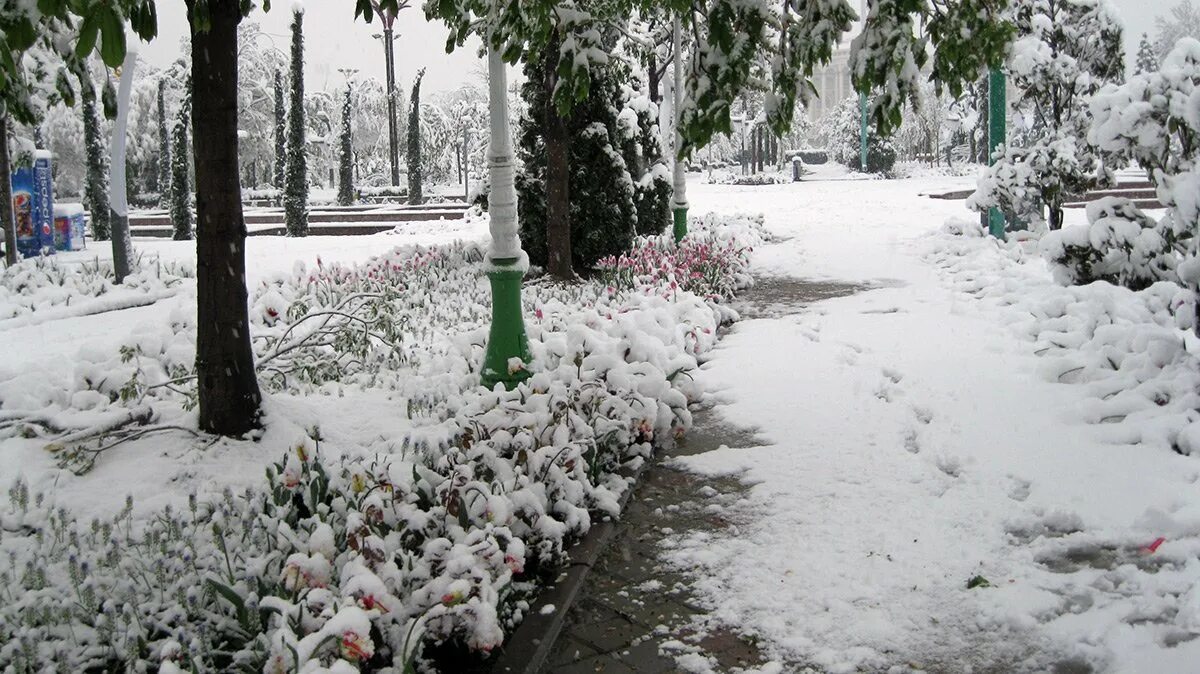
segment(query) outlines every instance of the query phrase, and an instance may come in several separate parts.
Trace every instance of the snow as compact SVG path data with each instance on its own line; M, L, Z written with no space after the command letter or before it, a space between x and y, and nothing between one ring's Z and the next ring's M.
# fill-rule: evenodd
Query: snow
M825 671L1046 671L1078 661L1111 672L1190 672L1200 652L1200 463L1198 346L1171 321L1172 284L1161 283L1139 293L1101 283L1069 288L1057 284L1033 237L1000 244L983 236L965 204L921 195L969 188L972 178L924 172L903 180L872 180L823 166L798 183L751 186L705 184L703 175L689 175L692 213L762 211L777 241L755 247L755 274L857 284L862 292L776 315L739 321L709 352L694 384L729 424L755 429L763 447L718 450L678 461L701 475L739 475L749 486L744 498L725 507L731 529L664 533L663 554L689 577L708 618L754 636L770 660L758 672L791 671L798 663ZM141 513L180 501L189 491L256 485L278 452L319 419L324 459L405 451L388 443L425 423L395 412L405 398L393 390L352 391L334 384L307 395L274 394L266 400L267 436L257 443L220 442L203 451L168 434L105 458L82 478L60 471L38 443L10 437L0 448L0 484L22 476L35 487L55 487L58 504L87 504L90 513L116 513L131 492ZM18 407L42 402L89 372L129 378L105 359L132 338L142 350L182 364L195 355L169 326L194 315L193 280L183 275L173 287L156 281L94 294L43 288L33 303L5 295L0 326L0 397ZM319 267L358 264L399 244L487 243L486 219L405 223L393 233L356 237L248 238L247 279L264 332L292 299L269 285ZM330 582L368 606L387 608L388 586L358 565L334 566L334 531L318 524L282 565L283 582L315 592ZM306 636L280 634L276 648L309 649L332 635L349 661L369 652L370 610L330 604L331 618ZM656 295L613 321L603 339L644 348L649 338L669 342L694 306L668 310ZM530 320L532 338L562 330L539 348L548 351L600 335L585 326L555 325L554 306ZM148 259L190 266L195 243L139 239L135 246ZM664 645L682 671L713 671L716 663L697 646L676 641ZM110 254L106 245L59 255L56 264L78 269ZM510 520L515 504L499 499L478 505L498 521ZM61 401L82 413L101 414L109 398ZM495 616L483 615L480 648L500 638ZM599 486L593 495L600 510L615 508L615 489ZM456 597L463 584L449 580L428 590L434 598ZM68 313L81 305L114 310L129 298L151 303L102 313ZM1087 212L1068 209L1067 222L1077 237L1087 225ZM698 349L712 347L715 336L696 334L682 340ZM650 350L643 358L666 372L674 367ZM642 395L662 396L658 381L645 380ZM600 352L586 367L608 368L612 359ZM572 512L571 527L586 529L588 514ZM160 671L178 671L165 647ZM524 548L510 548L514 565L525 558ZM989 586L966 589L976 575ZM413 479L398 467L396 483ZM188 416L164 422L195 424Z
M1194 625L1195 594L1180 598L1200 577L1200 506L1195 498L1200 465L1171 451L1167 438L1151 432L1190 405L1130 415L1131 421L1098 424L1087 416L1099 401L1099 385L1067 385L1044 375L1077 352L1036 355L1043 345L1022 332L1031 320L1026 308L1060 301L1067 315L1115 320L1127 331L1156 330L1176 351L1141 377L1182 378L1181 395L1197 385L1195 361L1182 355L1182 332L1155 324L1144 297L1103 284L1067 290L1054 282L1033 241L1000 248L990 239L936 233L947 216L970 217L961 202L930 201L916 195L971 184L955 177L882 182L814 182L755 188L753 208L765 210L767 227L785 240L756 250L756 273L851 282L871 287L857 295L821 302L794 315L736 323L698 377L726 421L755 430L768 444L754 449L722 449L680 461L701 474L742 476L751 491L729 516L737 528L677 535L667 542L667 559L689 573L712 619L760 638L769 657L832 672L938 670L1043 671L1079 659L1103 671L1187 671L1200 655L1200 644L1179 636ZM699 210L742 208L744 188L694 185L691 197ZM1055 566L1055 562L1091 550L1116 557L1115 562ZM1137 551L1161 535L1168 541L1152 554ZM1060 321L1067 342L1086 328ZM980 574L992 587L966 590L967 581ZM1068 211L1068 222L1083 222L1083 212Z

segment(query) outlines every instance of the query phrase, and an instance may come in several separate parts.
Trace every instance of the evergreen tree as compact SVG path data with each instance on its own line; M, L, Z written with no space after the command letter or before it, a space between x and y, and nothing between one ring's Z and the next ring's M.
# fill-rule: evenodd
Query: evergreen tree
M423 203L422 184L422 164L420 140L420 84L426 69L422 68L417 74L413 85L409 118L408 122L407 145L408 195L409 204L419 204Z
M170 136L168 124L166 117L165 94L165 79L160 79L157 88L158 138L157 177L157 188L160 194L159 201L161 207L165 207L169 204L172 169L170 158Z
M615 63L594 72L588 96L577 104L564 122L567 128L569 213L572 267L581 271L591 269L600 258L621 253L629 248L636 233L638 213L635 185L625 158L622 140L632 134L622 131L621 114L626 98L621 85L628 73ZM529 106L521 121L519 147L523 168L517 177L519 220L522 244L532 263L544 266L548 261L547 229L548 211L546 191L548 158L542 123L546 106L554 104L543 85L547 60L540 58L526 63L522 97ZM664 213L661 224L647 226L660 232L666 223Z
M865 172L861 164L861 111L859 97L853 96L845 99L821 120L821 133L826 138L832 159L855 171L870 173L886 173L894 167L896 156L895 146L890 138L880 136L873 126L869 126L867 138L868 142L867 165Z
M275 120L274 135L275 148L274 159L274 184L277 189L283 189L285 182L287 123L284 88L282 72L276 68L274 75L274 116Z
M189 240L193 238L193 226L190 202L188 148L189 135L188 131L191 112L192 94L191 82L189 77L172 134L171 168L170 201L169 210L173 228L173 239L178 240Z
M672 216L670 202L673 190L670 166L667 161L658 122L659 108L647 95L641 93L641 80L630 73L623 78L622 95L625 106L618 118L622 152L628 170L634 182L636 215L636 234L643 236L661 235L671 221ZM615 63L613 67L623 67Z
M85 192L91 220L93 240L105 241L110 238L109 204L107 188L108 181L107 152L101 135L100 124L96 103L96 91L89 75L81 71L79 76L81 87L81 96L87 169L85 184Z
M1136 58L1134 75L1158 71L1158 60L1147 33L1143 33L1139 45Z
M353 170L353 142L351 124L352 116L351 87L348 81L342 109L342 117L339 154L339 181L338 204L345 206L351 205L354 201Z
M285 186L283 196L287 236L306 236L308 228L308 188L304 100L303 63L303 5L296 3L293 8L290 84L290 104L288 118Z

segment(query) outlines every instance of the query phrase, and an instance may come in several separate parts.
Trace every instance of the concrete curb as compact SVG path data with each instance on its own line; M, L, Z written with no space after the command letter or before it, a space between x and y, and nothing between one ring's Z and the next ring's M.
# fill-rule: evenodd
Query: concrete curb
M569 550L569 562L554 584L543 589L531 605L524 620L509 636L502 651L487 670L494 674L537 674L542 671L557 639L562 631L565 621L584 584L589 573L617 531L617 522L611 519L593 525L585 536ZM639 468L625 474L631 478L630 485L620 499L620 512L624 512L645 471L656 464L657 457L644 461ZM543 615L542 610L548 606L554 606L553 612Z

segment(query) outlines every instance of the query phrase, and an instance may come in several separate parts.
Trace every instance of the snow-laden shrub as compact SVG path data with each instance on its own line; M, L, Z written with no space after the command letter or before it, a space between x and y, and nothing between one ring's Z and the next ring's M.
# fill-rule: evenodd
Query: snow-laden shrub
M1056 279L1065 285L1082 285L1098 281L1105 281L1139 291L1157 282L1176 279L1176 268L1191 236L1172 227L1170 217L1158 222L1141 211L1128 198L1106 197L1088 204L1087 209L1088 224L1072 226L1048 233L1040 242L1041 253L1047 260Z
M1095 147L1087 142L1088 100L1105 83L1115 81L1125 75L1121 41L1121 24L1108 3L1091 0L1019 0L1013 4L1013 21L1017 34L1006 67L1019 94L1014 108L1031 114L1036 122L1018 147L1005 147L983 174L970 205L982 211L994 206L1017 216L1042 221L1044 206L1048 212L1050 230L1062 228L1063 206L1069 195L1082 194L1095 185L1101 168Z
M1164 60L1160 69L1131 77L1122 85L1105 87L1091 101L1093 121L1088 137L1113 163L1135 161L1144 169L1156 186L1158 198L1169 210L1170 224L1164 222L1159 228L1194 233L1200 225L1200 73L1200 41L1182 37ZM1200 290L1200 266L1192 250L1178 265L1179 279L1186 288L1176 303L1176 319L1180 327L1200 330L1196 299Z
M189 264L163 262L156 258L138 256L131 274L120 284L114 284L114 275L111 262L98 260L79 264L64 263L56 256L43 256L24 260L0 270L0 320L27 315L53 308L78 307L91 301L123 291L127 295L160 292L179 286L183 280L195 277L195 269Z
M868 127L868 143L867 166L862 168L861 147L861 113L858 97L848 97L823 117L820 123L820 133L827 139L829 155L833 160L853 170L869 173L885 174L891 171L896 162L896 151L891 139L879 135L873 127Z
M707 180L711 184L721 184L743 186L756 186L784 184L792 181L790 177L780 173L763 173L743 175L727 171L715 173ZM802 166L801 171L802 176L807 173Z
M498 646L527 609L529 597L563 560L566 547L588 531L595 517L614 517L628 481L617 470L640 462L684 432L691 422L686 404L699 393L688 374L715 343L718 324L736 315L719 304L674 286L666 275L648 274L638 288L619 289L594 282L572 288L529 286L532 377L510 392L476 385L486 333L486 294L471 247L399 250L358 267L330 266L267 285L255 298L254 333L279 329L290 313L320 313L378 282L395 285L426 309L424 323L398 310L405 337L437 345L411 351L412 363L382 359L371 377L349 375L359 386L397 385L410 392L438 389L445 399L425 410L425 420L395 442L395 454L324 462L318 454L318 429L296 443L259 488L211 500L195 498L185 512L167 510L145 521L134 521L128 509L112 521L87 524L16 485L11 508L0 512L0 576L0 669L120 670L309 672L402 671L423 644L484 655ZM710 218L691 222L696 237L722 247L751 245L761 239L761 220ZM164 359L195 331L182 324L140 337L139 351L149 362ZM748 281L744 251L722 256L724 278L710 278L713 288L728 289ZM160 388L154 404L169 405L170 388ZM450 292L456 302L437 301L437 292ZM0 388L7 411L11 390ZM371 316L356 308L346 316Z
M677 246L669 236L638 240L633 249L619 256L602 259L597 266L599 280L619 289L647 288L664 285L672 291L680 290L716 301L726 301L732 298L736 291L750 281L742 275L728 273L730 269L744 268L751 248L734 240L722 238L711 232L706 234L687 236Z
M1033 224L1044 223L1044 203L1061 203L1071 189L1084 189L1084 183L1079 182L1078 176L1085 175L1092 167L1081 164L1082 160L1091 161L1086 152L1081 151L1079 141L1072 136L1034 144L1030 147L1003 146L997 150L998 158L993 165L984 169L978 179L976 191L968 198L967 206L975 210L984 211L991 207L998 207L1013 219L1026 220Z

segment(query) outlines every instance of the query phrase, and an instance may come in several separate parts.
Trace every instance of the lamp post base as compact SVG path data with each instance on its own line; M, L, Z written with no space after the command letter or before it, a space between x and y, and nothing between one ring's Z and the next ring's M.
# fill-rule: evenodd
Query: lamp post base
M492 319L480 382L490 389L500 382L509 390L531 376L528 366L531 359L523 318L521 300L521 285L525 270L515 259L491 260L492 268L487 272L492 290Z
M673 231L674 239L676 243L680 242L687 234L687 214L688 208L686 205L680 206L676 204L673 208Z
M999 209L991 206L987 213L987 221L989 234L994 237L1003 241L1006 239L1005 232L1006 226L1004 213Z

